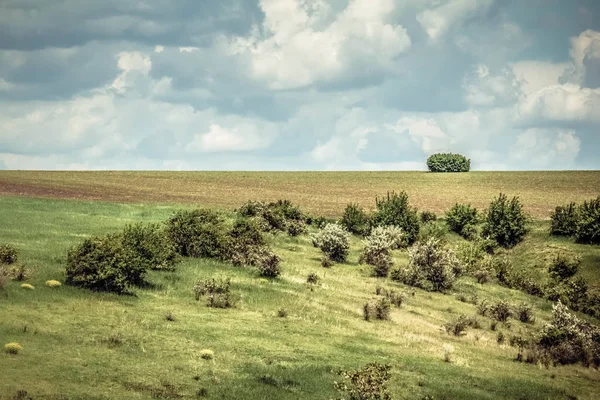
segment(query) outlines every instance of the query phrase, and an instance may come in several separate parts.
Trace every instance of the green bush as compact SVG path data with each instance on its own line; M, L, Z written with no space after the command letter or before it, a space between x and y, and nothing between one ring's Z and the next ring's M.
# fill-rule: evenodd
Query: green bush
M382 199L376 198L376 206L377 210L373 218L373 222L375 226L396 226L404 231L409 245L416 241L420 228L417 210L409 205L408 196L403 190L401 193L388 192L387 197Z
M341 226L337 224L332 224L330 223L317 233L312 235L312 240L314 245L322 250L327 257L333 261L342 263L346 260L349 250L349 244L350 234Z
M99 237L93 237L86 239L79 245L72 248L68 253L67 259L66 282L71 285L99 291L106 291L120 293L127 291L130 286L143 283L148 263L141 258L139 254L124 246L121 235L108 235Z
M18 251L14 246L7 244L1 244L0 247L0 264L12 264L16 262L18 258Z
M551 223L550 232L552 235L571 236L575 234L577 230L578 214L578 209L575 203L573 202L565 206L557 206L551 217Z
M275 278L281 274L281 268L280 266L281 258L268 248L262 247L258 255L258 260L256 264L257 267L261 276L272 279Z
M291 220L287 222L287 232L289 236L294 237L301 235L306 233L307 231L306 223L300 220Z
M276 210L280 211L283 215L286 221L304 221L306 217L299 207L294 205L291 201L287 200L281 200L281 199L276 202L269 203L267 207L272 210Z
M523 322L524 323L531 323L534 321L533 310L531 306L526 303L521 303L515 307L515 311L514 313L519 321Z
M341 220L341 225L343 226L350 232L357 235L363 236L368 234L370 230L370 220L368 216L362 208L358 204L350 203L345 208L343 216Z
M579 320L576 316L570 313L568 308L559 301L553 308L551 322L545 325L537 341L537 345L551 357L555 364L571 364L580 362L585 366L593 365L597 367L600 365L600 329L584 321Z
M578 215L577 228L575 234L575 238L576 242L586 244L600 244L600 195L595 199L585 201L578 209Z
M442 292L452 288L457 275L461 269L460 264L453 251L444 247L441 241L434 239L430 239L426 242L418 242L409 249L409 263L407 268L397 270L392 274L392 278L401 281L406 284L422 288L426 290Z
M360 369L343 371L337 371L344 379L342 382L334 382L334 387L341 395L343 400L390 400L391 396L385 385L391 376L390 372L391 366L387 364L370 363Z
M462 314L455 319L450 321L444 325L445 330L447 334L451 334L455 336L460 336L464 334L467 328L467 327L480 328L479 321L474 317L467 317L466 315Z
M126 225L122 233L122 240L123 246L138 254L142 262L145 263L144 269L163 270L173 270L177 259L177 253L173 244L169 239L164 229L159 224L150 224L139 223L131 225Z
M418 237L418 241L425 242L431 238L442 241L446 241L446 235L448 234L448 230L445 225L439 223L435 221L429 221L421 226Z
M379 320L389 320L390 313L391 309L391 304L390 300L386 297L382 297L377 300L373 302L365 303L363 310L363 315L365 320L369 321L373 317Z
M464 230L466 226L472 225L476 225L478 221L478 214L477 209L468 204L461 204L457 203L446 212L446 222L450 230L464 236L468 233Z
M363 240L365 246L359 259L359 263L366 263L374 267L374 275L378 277L387 277L389 271L393 265L391 254L391 250L404 244L404 239L403 232L397 228L392 227L378 227L373 230L370 235Z
M470 169L470 160L463 156L459 154L449 153L437 153L428 157L427 162L427 166L430 172L468 172Z
M227 232L224 222L220 215L211 210L203 209L197 209L192 211L184 210L177 211L167 222L166 231L177 252L183 256L194 257L221 258L226 244Z
M491 202L484 220L482 235L493 239L501 246L507 248L513 247L523 240L529 230L528 225L528 218L524 211L518 197L513 197L510 201L505 194L501 194Z
M512 315L511 306L507 301L501 300L488 306L487 312L489 316L495 319L500 322L506 322Z
M200 280L195 284L194 289L195 297L198 302L202 296L207 296L207 306L215 308L234 308L240 298L232 293L231 292L231 281L229 278L225 279L213 279Z
M422 213L421 211L420 218L421 222L424 224L431 221L435 221L437 220L437 216L434 212L428 211L423 211Z
M578 256L568 257L561 253L556 256L553 261L548 270L549 273L552 278L559 281L563 281L569 279L577 273L581 260Z

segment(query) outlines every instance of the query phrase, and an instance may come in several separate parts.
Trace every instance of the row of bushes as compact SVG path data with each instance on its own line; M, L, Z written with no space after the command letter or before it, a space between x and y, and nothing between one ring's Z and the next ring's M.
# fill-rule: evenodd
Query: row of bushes
M592 244L600 244L600 195L595 199L585 201L580 205L573 203L566 205L557 207L551 216L551 222L550 233L553 235L574 237L577 243Z
M202 209L177 211L165 224L143 224L127 225L122 232L88 238L70 250L67 257L66 282L72 285L100 291L124 293L132 287L145 284L145 275L148 270L172 270L180 256L217 259L239 265L252 266L257 267L262 276L273 278L280 274L280 259L269 247L262 236L261 229L256 220L249 218L238 218L231 228L218 212Z
M510 248L521 242L529 230L528 225L530 219L524 211L520 200L516 197L509 199L505 194L501 193L493 200L484 214L480 215L477 210L469 204L456 204L446 212L446 223L449 229L470 240L480 237L492 240L502 247ZM409 205L407 193L403 192L397 193L391 192L384 198L376 198L376 212L372 215L368 215L358 204L348 204L344 211L341 223L349 232L366 237L377 226L395 226L403 230L408 245L412 244L418 239L420 228L419 218L423 224L436 219L434 214L426 211L419 216L417 209ZM483 221L483 225L480 233L477 225Z

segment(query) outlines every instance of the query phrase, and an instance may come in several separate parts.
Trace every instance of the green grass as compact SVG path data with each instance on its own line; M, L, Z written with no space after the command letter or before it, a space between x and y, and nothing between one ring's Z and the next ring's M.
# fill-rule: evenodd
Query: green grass
M391 321L365 322L362 317L362 305L374 297L377 284L409 292L413 289L372 277L368 267L357 264L361 241L353 237L349 262L326 270L320 266L320 254L307 237L268 236L269 242L283 259L283 276L273 281L261 278L255 271L208 260L185 259L174 272L152 272L149 276L155 287L136 290L135 297L96 293L64 285L59 288L48 288L43 283L51 278L63 282L67 250L88 235L114 232L130 222L166 220L179 206L124 204L0 196L0 241L18 246L22 263L33 269L33 291L21 289L18 282L7 282L0 291L0 346L17 341L23 348L18 355L0 354L0 398L11 398L22 389L35 399L112 399L195 398L203 387L210 398L245 399L334 399L333 381L340 378L331 370L356 368L370 362L386 362L394 365L389 386L394 399L419 399L428 394L437 399L538 399L597 398L600 377L598 371L577 366L545 368L513 361L517 349L496 343L496 333L488 328L490 320L480 317L484 330L469 329L464 337L446 335L442 325L461 314L476 315L475 305L459 302L453 294L429 293L416 289L414 297L409 295L401 309L392 308ZM548 222L536 222L534 231L525 242L508 253L520 267L542 270L547 251L561 247L584 255L580 274L597 286L599 246L584 246L546 236ZM460 278L454 292L491 299L505 298L513 302L527 301L535 306L536 323L532 325L512 321L510 328L500 323L497 329L509 335L537 331L550 316L550 302L493 284L479 285L469 278ZM232 277L232 290L242 296L236 309L212 309L194 298L192 287L197 280L217 276ZM310 271L320 275L320 283L312 288L305 281ZM444 343L455 348L450 363L444 362ZM393 254L397 263L406 262L407 253L398 251ZM215 352L211 361L201 358L205 348ZM452 244L462 240L455 235L448 236ZM280 307L288 312L285 318L278 317ZM174 321L167 320L166 313L173 315Z
M266 200L289 199L311 213L327 216L340 216L347 203L356 202L368 210L375 207L375 196L384 196L388 190L404 190L409 194L411 203L421 210L429 210L441 215L456 202L469 202L479 209L487 207L492 198L503 192L510 196L519 195L527 211L537 218L547 219L557 205L594 198L600 194L600 171L474 172L462 173L396 172L212 172L84 171L0 171L0 194L59 198L100 200L137 203L143 202L201 204L206 206L230 209L238 207L247 200Z

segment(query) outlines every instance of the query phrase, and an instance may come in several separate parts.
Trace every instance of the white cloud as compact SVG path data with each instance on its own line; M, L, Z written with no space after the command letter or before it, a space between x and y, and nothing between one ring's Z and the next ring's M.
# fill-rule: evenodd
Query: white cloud
M121 52L118 56L117 66L122 71L113 82L110 86L110 88L121 94L134 87L136 78L140 75L143 76L147 76L152 68L152 63L150 57L139 52Z
M395 58L410 47L411 41L405 29L401 26L388 24L385 19L394 8L393 0L354 0L322 30L321 26L330 18L330 7L322 0L299 1L295 0L262 0L260 4L265 14L263 28L266 34L261 36L257 28L249 39L240 39L232 45L238 52L246 52L250 55L253 76L257 79L266 81L272 89L285 89L303 87L322 81L334 79L361 72L360 68L368 63L371 68L388 68Z
M231 152L255 150L266 147L271 142L271 137L260 134L256 126L249 122L245 122L231 128L225 128L218 124L211 124L208 132L203 134L197 134L186 146L186 151L191 152Z
M418 14L416 18L432 41L437 41L449 31L454 24L459 24L474 13L480 10L489 8L494 0L468 0L454 1L450 0L434 8L425 10Z
M511 149L510 158L513 162L525 163L536 168L547 168L554 169L572 166L580 151L581 141L577 136L574 131L562 130L550 130L533 128L527 130L519 135L516 142Z
M586 30L576 37L572 37L570 41L571 45L570 54L572 61L571 65L567 69L561 78L562 83L567 82L582 85L585 83L586 69L593 63L596 68L600 62L600 32L591 30Z
M539 90L532 94L519 105L519 112L523 122L530 123L549 121L600 123L600 89L581 88L581 86L570 84L552 86Z
M512 64L513 71L517 78L521 81L524 94L529 95L539 90L551 86L559 85L559 79L567 67L568 63L555 63L540 61L521 61Z
M488 66L481 64L474 68L474 70L466 75L463 82L463 87L465 91L465 97L467 102L473 106L477 107L486 106L512 105L518 100L522 93L521 88L522 84L517 78L511 70L504 69L497 74L490 73Z
M446 149L450 141L448 135L444 132L433 118L413 117L402 117L395 124L385 126L389 129L399 134L408 134L414 142L420 146L424 153L432 153Z

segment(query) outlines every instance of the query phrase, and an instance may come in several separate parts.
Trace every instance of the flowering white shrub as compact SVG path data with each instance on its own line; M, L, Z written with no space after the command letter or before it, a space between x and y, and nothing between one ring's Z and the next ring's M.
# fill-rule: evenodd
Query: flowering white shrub
M345 262L349 251L349 247L350 233L341 226L337 224L330 223L317 233L311 235L312 241L314 246L320 248L327 257L336 262Z

